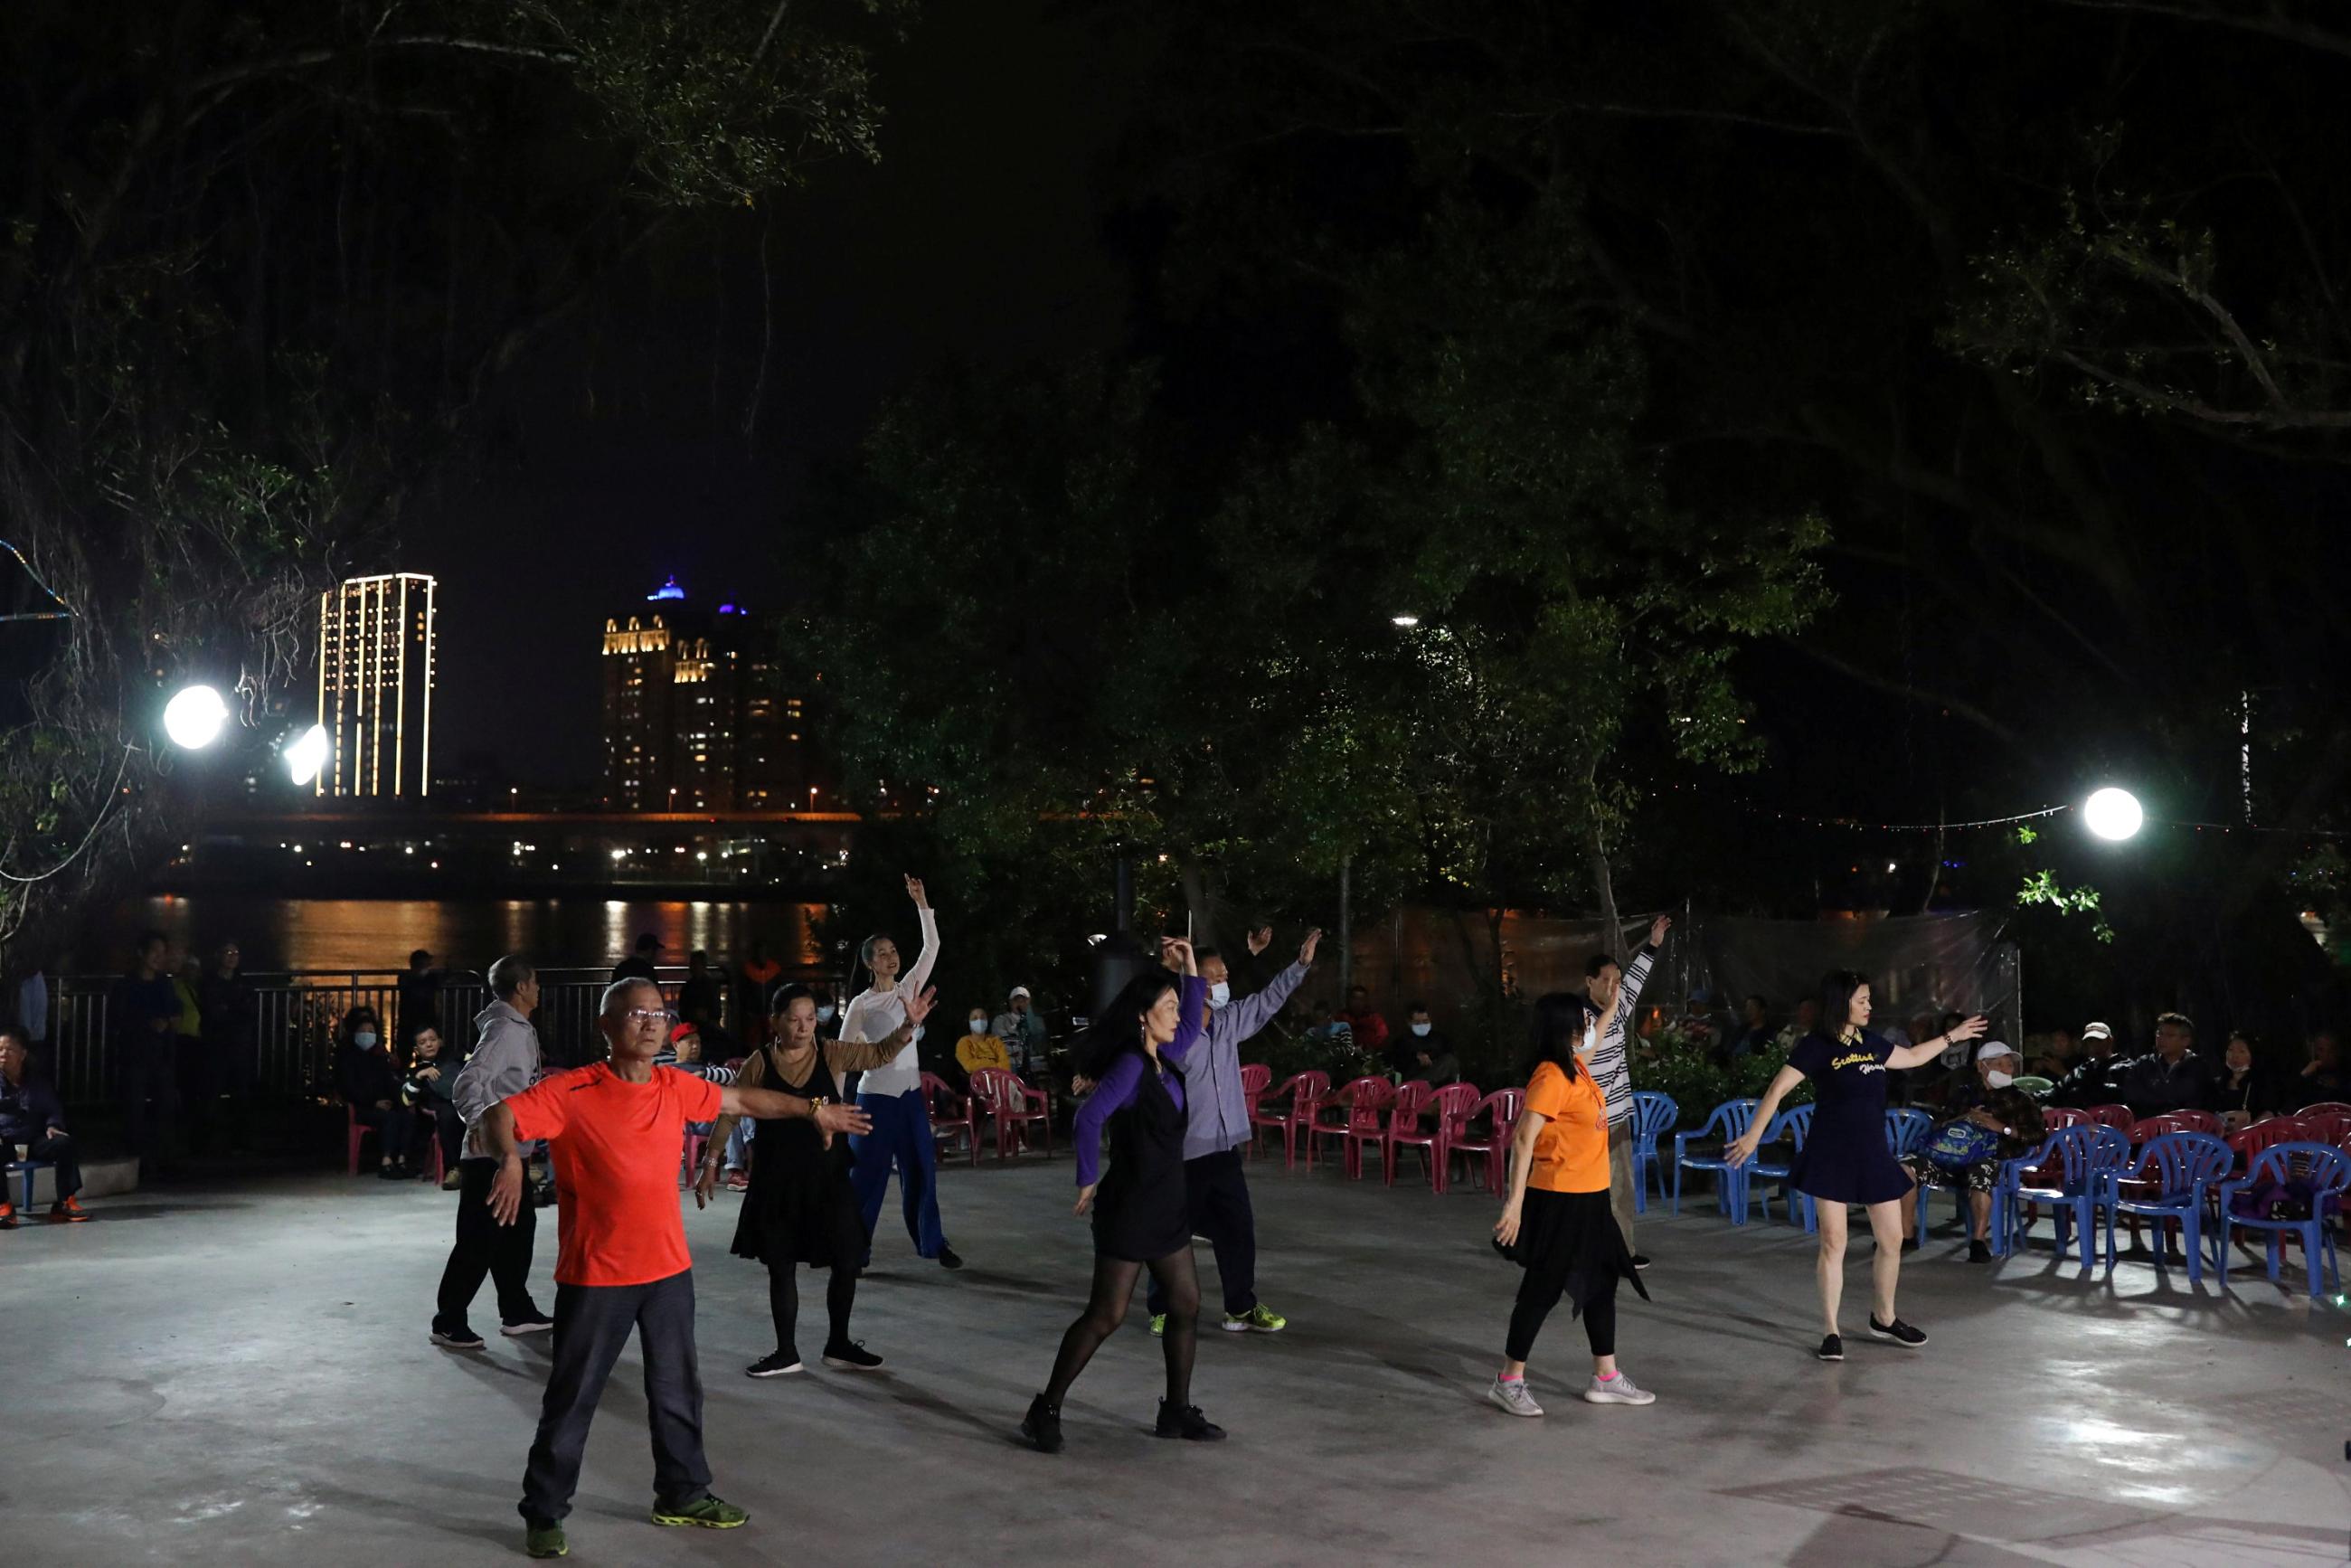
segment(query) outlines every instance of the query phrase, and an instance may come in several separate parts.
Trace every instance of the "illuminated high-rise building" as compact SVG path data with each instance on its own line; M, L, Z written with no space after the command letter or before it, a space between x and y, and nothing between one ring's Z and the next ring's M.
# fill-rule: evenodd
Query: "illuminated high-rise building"
M429 793L432 699L436 667L435 579L421 573L391 573L347 580L322 594L320 609L319 720L332 738L332 762L319 776L316 792L335 797L422 799Z
M786 693L774 618L751 614L728 602L706 612L694 606L673 577L640 607L606 618L601 634L606 751L604 799L616 810L772 810L807 808L814 779L806 699Z

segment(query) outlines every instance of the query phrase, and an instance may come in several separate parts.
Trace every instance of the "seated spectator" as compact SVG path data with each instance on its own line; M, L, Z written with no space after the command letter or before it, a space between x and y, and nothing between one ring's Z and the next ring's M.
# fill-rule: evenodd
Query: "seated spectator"
M1724 1047L1723 1060L1727 1062L1770 1049L1773 1043L1773 1036L1768 1019L1768 1000L1759 993L1749 995L1743 999L1740 1022L1730 1034Z
M2193 1023L2182 1013L2168 1012L2158 1015L2155 1027L2155 1051L2134 1061L2122 1076L2122 1100L2138 1119L2202 1106L2209 1093L2210 1067L2192 1051Z
M967 1030L954 1048L955 1060L965 1074L967 1082L972 1073L987 1069L1012 1070L1011 1058L1006 1040L990 1030L988 1015L976 1009L967 1015Z
M1426 1081L1435 1089L1459 1082L1462 1076L1458 1056L1444 1037L1435 1031L1431 1014L1425 1003L1415 1001L1409 1009L1407 1030L1400 1044L1409 1059L1403 1066L1404 1079Z
M1799 1042L1815 1032L1819 1021L1820 1010L1818 999L1808 993L1800 998L1791 1021L1779 1033L1775 1043L1782 1052L1792 1051Z
M2225 1046L2220 1069L2211 1075L2202 1108L2220 1116L2224 1133L2233 1133L2277 1110L2277 1093L2267 1074L2257 1067L2258 1042L2245 1030L2232 1031Z
M738 1119L726 1143L723 1157L724 1169L723 1183L731 1190L746 1190L748 1185L748 1166L757 1122L756 1118L743 1117Z
M2059 1080L2050 1098L2053 1104L2077 1109L2116 1103L2122 1098L2122 1076L2130 1065L2130 1059L2116 1054L2110 1027L2103 1021L2086 1023L2081 1034L2079 1057L2064 1077Z
M2308 1061L2279 1096L2281 1110L2289 1103L2295 1111L2309 1104L2351 1100L2351 1074L2345 1070L2339 1038L2333 1029L2324 1029L2312 1034L2308 1043Z
M2051 1030L2043 1037L2038 1053L2027 1052L2027 1065L2032 1072L2053 1080L2061 1079L2074 1065L2078 1053L2078 1048L2071 1031L2062 1027Z
M1348 1007L1335 1016L1347 1024L1353 1043L1368 1055L1380 1056L1387 1052L1390 1032L1384 1018L1372 1007L1367 988L1354 985L1348 993Z
M413 1029L407 1046L407 1071L401 1086L401 1100L418 1118L420 1124L419 1150L430 1146L429 1138L437 1135L442 1152L444 1190L458 1186L465 1128L464 1118L453 1103L458 1063L441 1060L444 1043L437 1026L428 1022Z
M1049 1048L1048 1031L1042 1015L1035 1009L1029 988L1016 985L1009 993L1006 1009L990 1019L987 1031L1002 1040L1014 1063L1012 1070L1025 1076L1045 1070Z
M1989 1228L1992 1196L2001 1162L2037 1150L2045 1135L2041 1108L2014 1085L2022 1062L2014 1049L1996 1040L1980 1045L1970 1083L1957 1095L1951 1117L1938 1124L1926 1150L1902 1161L1915 1183L1945 1190L1967 1192L1970 1216L1970 1262L1990 1261ZM1917 1246L1917 1204L1905 1200L1901 1209L1906 1246Z
M1329 1046L1352 1039L1352 1031L1345 1019L1327 1001L1315 1003L1310 1014L1315 1021L1304 1033L1310 1041L1319 1045Z
M673 1024L670 1040L653 1060L656 1067L671 1067L724 1087L735 1082L737 1075L733 1069L703 1061L702 1032L693 1022L682 1020ZM709 1136L713 1123L687 1123L687 1130L695 1135Z
M85 1222L89 1218L77 1200L81 1179L75 1143L68 1131L64 1108L52 1084L30 1072L27 1033L20 1025L0 1023L0 1166L23 1158L51 1165L57 1197L47 1216L51 1223ZM0 1228L14 1228L18 1223L7 1184L0 1183Z
M412 1174L412 1164L423 1146L417 1137L417 1113L400 1103L398 1070L383 1042L379 1017L373 1008L361 1003L346 1013L340 1029L343 1042L339 1061L340 1089L359 1124L377 1131L380 1157L379 1176L386 1180L402 1179Z

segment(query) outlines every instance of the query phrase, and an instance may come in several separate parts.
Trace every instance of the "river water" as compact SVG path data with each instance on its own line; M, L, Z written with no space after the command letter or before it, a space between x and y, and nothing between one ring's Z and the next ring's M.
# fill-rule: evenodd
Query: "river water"
M238 942L247 972L404 969L410 951L424 947L443 967L480 970L502 954L519 950L548 968L607 967L630 951L639 935L651 931L662 940L664 964L682 964L694 947L705 948L719 964L739 958L758 941L788 967L814 968L823 958L814 926L825 907L817 904L588 898L410 900L284 898L246 894L206 893L129 899L118 908L110 941L91 940L68 967L70 972L110 973L125 967L136 933L149 927L163 932L178 950L205 955L228 939Z

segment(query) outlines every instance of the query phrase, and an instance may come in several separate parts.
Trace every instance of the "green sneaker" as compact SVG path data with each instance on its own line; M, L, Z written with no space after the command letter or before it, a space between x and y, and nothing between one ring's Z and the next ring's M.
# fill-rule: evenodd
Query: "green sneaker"
M671 1508L655 1507L651 1516L652 1523L667 1526L696 1526L716 1529L733 1529L747 1522L748 1515L744 1510L706 1494L697 1500Z
M526 1545L527 1554L532 1559L549 1559L567 1557L569 1549L565 1533L559 1522L542 1526L527 1525Z
M1271 1311L1260 1302L1253 1306L1248 1313L1241 1315L1225 1314L1222 1323L1223 1330L1229 1333L1253 1332L1270 1333L1281 1332L1287 1325L1287 1318Z
M1151 1314L1149 1321L1149 1333L1155 1337L1164 1337L1166 1317L1165 1313Z

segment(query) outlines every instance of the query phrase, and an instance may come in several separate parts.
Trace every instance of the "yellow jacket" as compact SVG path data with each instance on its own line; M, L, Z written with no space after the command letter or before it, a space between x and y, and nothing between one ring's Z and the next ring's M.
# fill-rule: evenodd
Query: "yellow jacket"
M967 1074L980 1070L993 1068L1008 1070L1011 1064L1008 1051L1002 1040L994 1034L967 1034L959 1040L955 1051L956 1059Z

